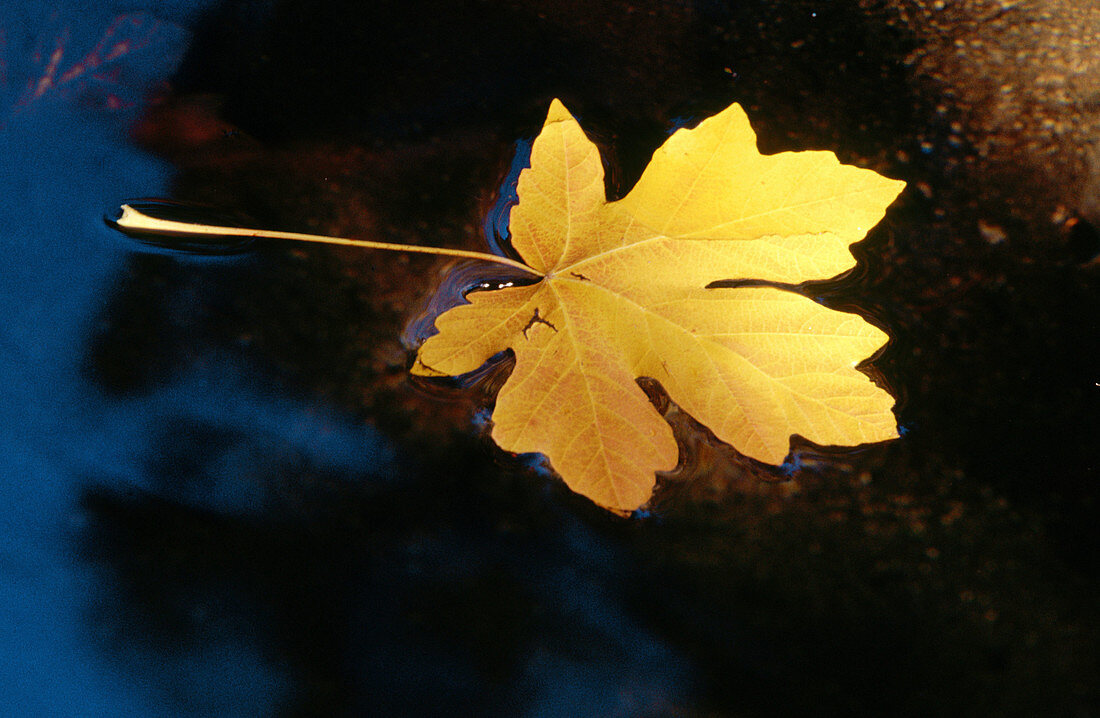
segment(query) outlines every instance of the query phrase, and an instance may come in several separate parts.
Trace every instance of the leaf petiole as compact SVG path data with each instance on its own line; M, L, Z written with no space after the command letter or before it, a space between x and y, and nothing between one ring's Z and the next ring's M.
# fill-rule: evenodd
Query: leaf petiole
M474 251L352 239L303 233L201 224L156 218L144 213L128 204L122 204L120 216L111 223L127 234L148 234L179 237L236 236L240 237L278 239L359 247L369 249L406 252L457 257L501 264L538 277L545 276L536 270L521 262L500 256Z

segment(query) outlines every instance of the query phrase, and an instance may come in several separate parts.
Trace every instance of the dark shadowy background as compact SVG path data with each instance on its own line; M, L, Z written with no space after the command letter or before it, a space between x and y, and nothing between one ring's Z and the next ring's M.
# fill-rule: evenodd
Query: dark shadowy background
M692 2L250 0L83 7L6 1L0 20L0 240L9 255L0 288L6 316L0 331L4 463L0 550L0 712L6 715L1011 716L1100 714L1096 474L1100 292L1100 4L1053 0ZM766 152L823 148L910 185L857 252L861 267L849 277L804 288L825 304L865 314L893 337L868 370L895 393L902 440L857 450L822 449L797 439L783 468L754 465L670 406L664 408L683 445L683 466L661 481L650 510L619 520L571 494L535 460L505 456L487 438L487 410L508 362L468 386L412 381L406 374L413 342L430 324L429 299L442 284L453 297L486 271L426 257L270 243L233 257L202 257L145 248L111 232L100 219L123 199L157 195L245 214L260 226L480 250L506 220L509 180L553 97L561 97L603 151L610 197L625 195L667 133L740 101Z

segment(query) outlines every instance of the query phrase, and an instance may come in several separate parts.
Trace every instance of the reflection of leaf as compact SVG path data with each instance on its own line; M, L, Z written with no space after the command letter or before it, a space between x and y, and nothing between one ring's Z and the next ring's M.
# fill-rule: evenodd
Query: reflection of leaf
M600 154L568 111L555 100L518 185L519 202L509 220L515 250L544 277L535 284L478 292L437 319L438 333L421 346L413 372L430 376L470 373L505 347L514 350L517 364L497 399L492 436L502 448L515 452L542 452L572 489L613 510L630 511L649 499L657 471L674 469L679 454L672 432L635 380L644 376L656 379L680 407L746 455L772 464L784 461L793 432L821 444L858 444L897 437L891 398L854 367L886 341L886 335L857 316L830 310L800 295L774 287L705 288L723 278L790 284L832 277L855 266L848 247L876 224L905 183L841 163L828 151L759 155L746 115L736 104L691 130L679 130L658 150L634 189L620 201L606 202Z

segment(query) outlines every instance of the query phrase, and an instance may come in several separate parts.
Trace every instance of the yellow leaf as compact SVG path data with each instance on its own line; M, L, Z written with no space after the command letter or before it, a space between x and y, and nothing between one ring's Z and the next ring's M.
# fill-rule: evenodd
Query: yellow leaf
M471 293L466 304L447 311L436 320L437 333L420 347L413 373L434 376L469 373L506 347L514 351L517 364L497 398L492 436L501 447L512 452L541 452L573 490L612 510L627 513L648 501L658 472L676 467L679 451L670 428L635 381L639 377L655 378L681 408L744 454L771 464L784 461L792 433L822 444L852 445L897 437L891 397L854 367L884 343L888 336L856 315L830 310L798 294L772 287L705 288L726 278L790 284L832 277L855 266L849 247L877 223L905 183L840 163L830 151L759 155L747 117L736 104L690 130L680 129L657 151L634 189L620 201L606 202L600 153L565 107L555 99L518 184L518 203L509 217L513 247L542 278L536 284Z

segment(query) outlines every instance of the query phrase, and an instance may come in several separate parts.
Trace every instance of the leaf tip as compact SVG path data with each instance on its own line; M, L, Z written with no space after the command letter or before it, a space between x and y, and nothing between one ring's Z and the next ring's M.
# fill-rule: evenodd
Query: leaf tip
M903 180L895 179L887 177L886 179L891 183L890 188L897 191L896 192L893 199L895 199L904 191L908 184Z
M715 117L719 117L726 121L748 122L748 117L747 113L739 102L733 102L723 110L716 114Z
M418 351L412 366L409 369L411 375L436 378L452 376L425 363L422 358L423 346Z
M750 139L755 148L756 134L752 126L747 113L739 103L735 102L713 116L705 119L700 124L708 123L713 126L729 128L740 132Z
M574 117L565 106L560 99L554 98L551 103L544 125L549 125L553 123L567 121L575 121Z

